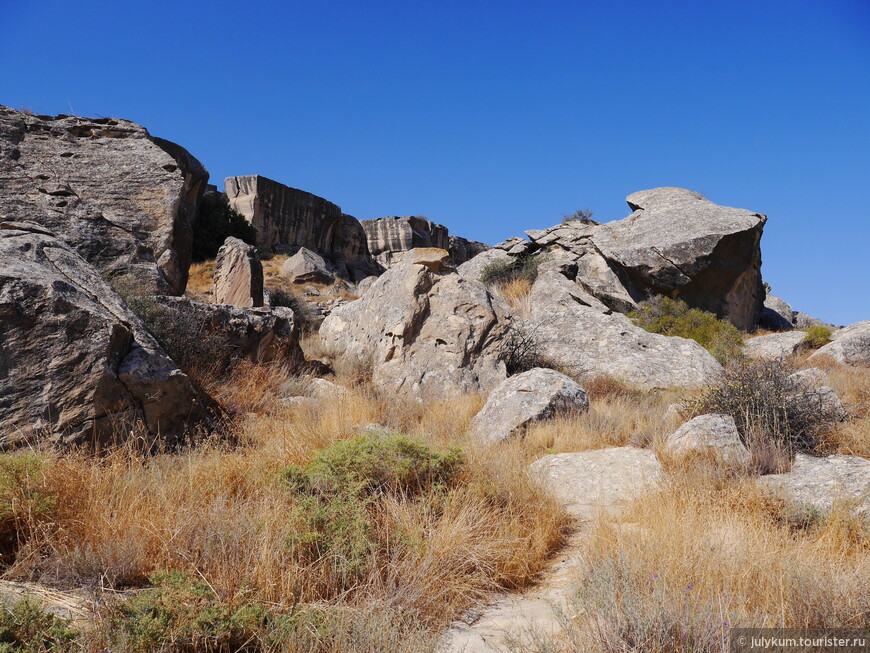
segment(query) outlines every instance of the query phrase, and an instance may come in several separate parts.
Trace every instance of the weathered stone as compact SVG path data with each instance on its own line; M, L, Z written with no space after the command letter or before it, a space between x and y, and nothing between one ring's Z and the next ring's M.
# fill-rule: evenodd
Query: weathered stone
M498 385L491 393L485 405L472 421L471 432L477 437L486 441L502 441L519 433L532 423L569 413L587 411L589 404L587 394L578 384L568 377L552 369L535 368L526 372L510 377Z
M623 313L628 313L637 309L637 304L624 284L606 259L595 250L591 250L577 260L577 268L576 279L587 291L613 310Z
M316 195L287 186L258 175L227 178L225 183L230 205L258 229L257 245L260 250L272 252L283 245L306 248L319 254L337 271L354 282L375 272L375 265L369 253L363 228L355 218L342 213L340 207Z
M771 290L769 284L763 283L766 292L763 307L759 320L759 325L763 328L776 331L790 330L794 328L794 312L791 306L782 299L771 294Z
M156 307L175 323L192 325L203 337L215 340L222 345L222 351L216 352L213 363L216 370L223 370L234 360L244 358L256 363L277 360L286 360L292 363L301 362L304 358L298 343L299 326L292 310L284 307L241 308L228 305L207 304L184 297L154 296L150 298Z
M463 278L475 281L479 281L484 270L488 266L492 264L497 264L508 263L514 259L508 253L501 249L493 248L485 251L458 266L457 271Z
M282 273L293 283L315 283L328 284L335 281L335 277L330 271L324 259L314 252L303 247L295 254L286 260L282 267Z
M820 412L838 421L842 421L846 419L848 413L843 405L841 400L834 389L828 386L823 385L815 389L810 398L817 403Z
M767 475L759 479L760 484L773 490L788 500L812 506L823 511L829 511L836 501L844 501L855 504L859 512L866 514L870 509L870 460L854 456L833 455L826 457L817 457L798 453L790 472L782 474Z
M489 246L478 241L473 241L460 237L448 235L448 250L454 265L460 265L473 258L482 252L488 250Z
M796 310L793 314L793 319L794 327L798 329L805 329L814 326L824 326L835 330L837 328L816 318Z
M482 283L462 278L448 265L449 255L445 250L422 249L409 252L401 262L386 272L358 299L335 308L320 327L320 336L325 345L342 349L345 355L372 362L374 382L387 391L427 399L447 398L463 393L489 391L506 377L504 364L500 359L500 344L505 334L508 310L504 304L490 295Z
M656 486L662 477L662 468L653 451L632 447L619 447L606 449L548 455L532 463L529 468L531 474L536 477L578 518L587 519L602 511L618 511L620 507Z
M216 259L214 277L214 302L243 308L260 307L264 304L263 273L262 265L254 247L234 237L228 237L219 250Z
M0 106L0 218L38 223L65 242L103 274L146 292L182 294L186 285L192 245L192 220L209 175L203 166L180 146L151 136L145 128L129 121L107 118L93 119L65 116L34 116Z
M205 416L202 402L187 376L166 355L116 293L72 248L34 223L0 223L0 422L0 447L11 447L41 441L57 443L99 443L128 436L134 424L141 420L151 433L169 437L181 435L187 426Z
M495 245L494 248L499 249L511 254L516 255L524 254L532 251L535 247L533 243L521 237L511 237Z
M818 368L811 367L797 371L789 376L790 380L803 386L812 389L824 385L828 377L827 373Z
M393 216L360 221L367 236L369 252L384 269L388 269L400 261L405 253L415 248L435 248L449 250L449 236L447 228L419 216Z
M598 300L584 292L579 285L556 273L550 272L539 275L530 293L531 317L526 328L537 344L540 354L560 368L568 370L574 378L585 380L607 375L647 388L698 387L712 382L721 374L722 368L710 354L694 341L650 333L636 326L625 316L611 311Z
M766 360L776 360L793 355L801 349L807 333L800 331L787 331L787 332L764 335L750 338L745 341L744 348L744 354L749 357Z
M766 216L749 211L716 205L695 192L679 188L658 188L631 194L626 200L635 213L624 219L594 227L592 241L599 252L622 272L635 289L649 295L661 294L683 299L691 306L712 312L730 321L739 328L750 330L756 325L762 308L764 292L761 283L760 269L761 263L760 241Z
M365 278L359 281L357 285L356 292L359 297L366 293L368 289L372 287L379 277L373 275Z
M662 451L672 458L682 458L695 454L712 457L728 467L743 468L749 464L751 455L743 443L734 420L731 416L719 414L699 415L681 426L663 442Z
M863 321L851 325L835 332L831 337L832 341L819 349L809 358L812 360L827 356L840 363L858 366L870 366L870 321Z

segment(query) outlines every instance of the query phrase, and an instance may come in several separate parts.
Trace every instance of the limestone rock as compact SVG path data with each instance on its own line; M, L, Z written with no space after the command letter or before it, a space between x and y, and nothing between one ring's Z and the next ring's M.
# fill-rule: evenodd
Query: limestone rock
M763 284L766 291L762 312L759 321L759 325L763 328L775 331L786 331L794 328L794 312L791 306L787 302L776 296L771 294L770 286L767 283Z
M587 291L612 309L624 313L628 313L637 309L637 304L627 288L609 262L595 250L591 250L577 260L577 268L576 279Z
M688 421L667 437L663 444L663 451L672 457L679 458L695 453L711 455L727 466L739 468L746 467L751 459L751 455L741 440L736 424L731 416L718 414L699 415Z
M758 480L761 485L770 488L789 500L813 506L822 511L830 510L835 501L840 500L856 503L859 512L866 514L870 511L870 460L854 456L833 455L826 457L816 457L798 453L790 472L782 474L767 475Z
M870 366L870 320L851 325L835 332L832 336L832 341L819 349L811 356L809 360L817 359L823 356L827 356L841 363L856 366Z
M795 311L793 314L793 319L794 327L798 329L805 329L814 326L825 326L834 330L837 328L805 313Z
M319 335L325 344L343 350L345 355L372 362L374 382L391 392L416 397L424 400L447 398L463 393L489 391L506 377L504 364L500 359L500 344L507 328L508 308L490 295L482 283L460 277L449 264L449 252L435 249L420 249L409 252L401 262L386 272L358 299L335 308L322 324Z
M790 380L807 388L813 389L823 385L828 377L827 373L818 368L811 367L797 371L789 376Z
M511 256L503 250L496 248L484 251L458 266L457 271L464 278L475 281L479 281L484 270L489 265L499 263L508 263L513 260Z
M0 419L3 425L0 440L2 447L14 447L28 442L79 443L102 443L128 434L140 419L151 433L169 437L181 435L187 426L206 416L202 400L187 377L163 351L111 287L72 248L34 223L4 222L0 224Z
M149 135L145 128L129 121L110 118L91 119L67 116L34 116L0 106L0 219L36 222L65 242L102 273L143 292L182 294L186 285L192 245L192 221L208 178L207 170L181 146Z
M264 306L263 272L262 265L254 247L234 237L228 237L219 250L216 259L214 277L214 302L244 308Z
M454 265L460 265L473 258L484 251L488 250L489 246L483 243L466 239L461 237L448 235L448 250Z
M335 281L335 277L330 271L324 259L314 252L302 246L298 252L286 260L282 267L282 273L291 281L295 283L314 283L329 284Z
M529 468L531 474L537 478L576 516L583 519L588 519L600 511L616 511L624 504L655 487L662 477L662 468L653 451L631 447L618 447L606 449L548 455L532 463Z
M259 175L228 177L225 182L226 192L231 206L258 229L258 248L262 251L275 251L282 246L304 247L319 254L338 272L353 282L376 272L374 262L369 253L364 230L357 219L342 213L340 207L316 195L281 184Z
M295 364L305 359L298 344L299 326L292 310L285 307L269 307L241 308L228 305L208 304L185 297L155 296L150 299L159 310L175 323L193 325L203 337L217 340L223 344L223 350L217 355L214 365L217 370L224 370L233 360L244 358L256 363L283 359Z
M723 369L710 354L694 341L650 333L636 326L625 316L611 311L601 302L584 292L579 285L554 272L547 272L539 276L530 292L531 316L527 328L537 343L540 354L558 366L570 371L573 377L582 380L608 375L649 389L675 387L694 388L713 382Z
M503 441L516 434L532 423L572 412L582 412L588 409L589 403L587 393L570 378L553 369L535 368L526 372L510 377L498 385L492 392L483 408L472 421L471 432L484 441Z
M365 278L359 281L357 285L356 292L359 297L366 293L368 289L372 287L379 277L373 275Z
M360 221L367 236L369 251L375 259L384 269L388 269L401 260L405 253L415 248L435 248L449 250L449 236L447 228L418 216L393 216Z
M762 308L764 292L761 283L760 269L761 263L760 241L766 216L755 212L716 205L695 192L679 188L658 188L632 194L625 199L634 212L625 219L595 227L591 239L598 251L621 270L635 288L649 295L662 294L679 297L691 306L712 312L730 321L739 328L750 330L756 325Z
M744 354L748 357L766 360L776 360L790 356L800 351L807 333L800 331L787 331L787 332L764 335L750 338L745 341L744 348Z

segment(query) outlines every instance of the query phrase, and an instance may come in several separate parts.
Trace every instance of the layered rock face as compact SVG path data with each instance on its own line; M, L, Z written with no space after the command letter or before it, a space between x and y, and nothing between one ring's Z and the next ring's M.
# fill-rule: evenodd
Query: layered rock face
M0 106L0 217L9 220L24 220L40 224L75 249L77 253L106 276L122 278L146 293L182 294L185 289L191 253L192 232L191 223L208 178L207 170L181 146L150 136L145 128L129 121L107 118L93 119L65 116L33 116Z
M383 269L388 269L402 260L405 253L415 248L436 248L448 250L455 265L461 264L488 248L484 244L449 235L448 228L418 216L393 216L360 221L366 234L370 253Z
M449 264L449 252L438 249L414 249L401 262L378 278L359 299L334 309L320 327L322 342L342 349L345 355L372 362L374 382L391 392L426 400L446 399L464 393L489 391L506 378L505 365L500 359L500 345L505 335L509 319L507 306L489 294L482 283L461 278Z
M258 249L271 252L277 246L304 247L321 255L343 276L353 281L359 280L375 271L369 252L365 234L357 219L342 213L340 207L316 195L287 186L258 175L227 177L225 184L230 205L258 229Z
M130 433L132 425L141 420L151 433L166 436L180 435L188 424L204 416L204 409L189 379L159 347L135 315L100 275L66 244L34 223L0 222L0 414L3 426L0 430L0 446L7 447L31 442L80 443L101 443Z
M234 237L228 237L216 256L214 279L214 303L223 304L246 308L264 306L264 283L262 266L254 247Z

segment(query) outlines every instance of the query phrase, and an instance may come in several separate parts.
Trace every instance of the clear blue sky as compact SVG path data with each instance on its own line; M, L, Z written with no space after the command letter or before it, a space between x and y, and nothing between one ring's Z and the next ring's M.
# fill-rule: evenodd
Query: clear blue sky
M448 226L452 233L493 243L531 228L547 227L577 208L590 207L601 221L627 216L624 196L637 190L666 185L693 188L718 203L756 210L770 216L763 241L764 277L798 309L841 324L870 318L870 4L867 0L712 1L427 2L267 2L3 0L0 15L0 103L33 111L123 117L146 125L151 133L183 144L206 165L219 187L227 175L258 173L326 197L359 218L419 213Z

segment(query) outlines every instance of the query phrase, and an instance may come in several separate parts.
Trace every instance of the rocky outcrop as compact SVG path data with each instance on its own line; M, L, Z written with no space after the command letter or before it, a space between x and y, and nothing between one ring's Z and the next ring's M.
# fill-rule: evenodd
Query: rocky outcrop
M870 460L854 456L833 455L825 457L817 457L798 453L795 458L791 471L783 474L766 475L759 480L759 484L772 490L791 501L812 506L821 511L829 511L837 500L854 504L859 512L866 514L870 511Z
M0 446L8 448L28 443L102 443L129 436L136 423L143 423L152 434L168 437L181 435L187 426L205 416L201 399L189 380L155 342L138 319L99 274L70 247L35 223L0 223L0 422Z
M258 363L280 360L296 364L304 359L299 343L299 325L291 309L283 307L240 308L228 305L208 304L185 297L155 296L150 299L165 319L212 342L214 351L211 362L217 372L224 371L234 360L245 359Z
M490 295L482 283L461 278L450 265L448 251L437 249L416 249L406 254L402 261L375 281L358 300L339 306L325 319L320 329L320 336L325 345L342 349L345 355L371 362L375 383L389 392L416 397L424 400L448 398L459 394L489 391L506 378L504 363L500 359L500 346L505 334L509 311L504 304Z
M239 239L229 236L218 252L215 264L213 297L216 304L225 304L243 308L260 307L264 305L263 269L255 248Z
M303 247L295 254L286 260L282 267L282 274L295 283L315 283L328 284L334 281L335 277L330 271L324 259L317 254Z
M491 392L485 405L472 421L471 432L477 437L485 441L503 441L519 433L532 423L566 414L583 412L588 409L589 403L587 394L578 384L568 377L552 369L535 368L511 377L501 383Z
M802 331L790 331L782 333L777 333L754 337L746 340L744 346L744 354L748 357L767 360L775 360L796 354L802 347L806 337L806 333Z
M320 197L298 189L292 188L258 175L227 177L225 183L226 191L231 207L240 213L258 229L257 245L260 250L270 252L283 245L295 248L304 247L323 256L340 275L354 282L375 272L375 265L369 254L365 233L359 222L351 216L343 214L340 207Z
M812 360L827 356L840 363L858 366L870 367L870 321L863 321L851 325L835 332L832 336L832 341L815 352L809 359Z
M746 468L751 460L751 455L741 440L735 421L730 415L710 414L697 416L684 424L666 438L661 449L669 458L677 460L697 455L704 459L712 459L728 467L737 468Z
M481 242L469 240L458 236L448 235L448 250L454 265L460 265L489 249L489 246Z
M567 370L575 378L581 381L607 375L650 389L676 387L693 388L705 385L715 380L723 369L710 354L693 340L650 333L633 324L626 316L613 312L578 285L557 272L550 271L539 275L530 293L531 316L525 328L537 347L539 354L559 368Z
M618 511L619 507L656 487L662 477L662 468L653 451L632 447L619 447L606 449L548 455L530 464L529 472L544 484L570 512L582 519L588 519L601 511Z
M508 253L501 249L493 248L485 251L458 266L457 271L464 278L475 281L480 281L482 275L487 266L495 264L507 264L511 262L512 258Z
M759 324L762 328L774 331L786 331L794 328L794 319L795 313L790 305L780 298L772 294L771 288L769 284L763 283L765 295L762 312L759 318Z
M186 285L192 245L192 220L208 177L206 169L181 146L150 136L145 128L129 121L109 118L92 119L66 116L33 116L0 106L0 219L36 222L62 240L103 274L144 293L182 294Z

